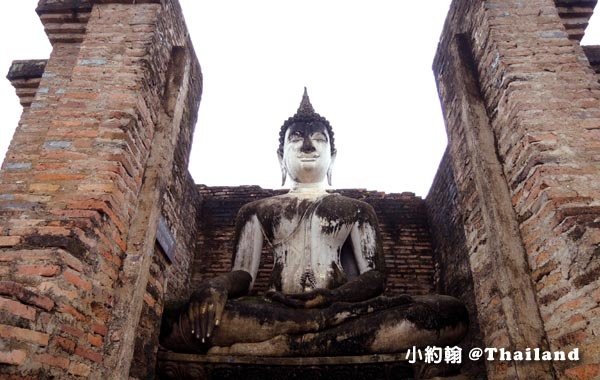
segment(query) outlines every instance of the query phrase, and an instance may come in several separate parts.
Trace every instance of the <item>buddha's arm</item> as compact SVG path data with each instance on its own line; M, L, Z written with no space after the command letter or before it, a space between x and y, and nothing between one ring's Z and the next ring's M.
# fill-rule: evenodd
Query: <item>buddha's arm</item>
M251 277L251 282L248 291L255 280L258 271L264 238L261 225L257 215L253 211L251 207L243 207L238 214L236 222L235 255L234 254L233 270L244 271L248 273Z
M184 314L190 323L185 324L192 330L187 333L203 342L210 337L215 326L219 325L224 308L228 299L232 299L247 294L257 273L263 241L262 231L258 219L254 213L248 211L248 207L242 207L236 221L235 258L233 268L231 272L216 277L203 282L198 289L194 291L188 303L178 314Z
M370 270L376 270L385 274L385 265L381 237L377 218L375 212L371 206L367 204L363 204L360 210L361 218L354 223L350 235L355 259L360 275Z

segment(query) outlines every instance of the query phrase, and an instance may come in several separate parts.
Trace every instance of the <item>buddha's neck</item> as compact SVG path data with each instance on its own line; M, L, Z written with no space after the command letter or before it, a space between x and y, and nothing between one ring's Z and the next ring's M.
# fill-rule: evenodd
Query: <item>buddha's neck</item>
M323 182L313 183L306 183L292 182L291 188L288 194L293 194L310 197L313 196L319 196L327 194L325 187Z

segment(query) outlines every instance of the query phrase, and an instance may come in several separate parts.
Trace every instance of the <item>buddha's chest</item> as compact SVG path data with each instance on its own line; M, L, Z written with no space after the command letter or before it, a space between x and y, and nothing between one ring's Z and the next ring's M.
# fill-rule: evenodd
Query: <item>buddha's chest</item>
M354 223L338 218L325 218L312 214L307 216L296 216L290 219L282 218L272 231L273 241L273 245L278 245L283 243L298 248L302 247L304 253L309 253L307 250L324 246L329 246L336 248L342 245L348 236Z
M312 217L299 220L282 220L279 227L274 233L273 248L275 271L280 273L280 286L283 291L289 293L294 293L306 291L316 288L329 288L337 286L339 282L346 280L342 268L340 255L343 244L349 237L353 224L335 219L327 219L314 215Z
M265 237L273 252L274 266L271 282L271 287L289 293L303 292L316 288L332 288L345 281L341 260L342 247L350 235L353 227L359 220L360 212L354 204L338 196L327 196L317 200L307 200L284 198L275 199L259 216Z

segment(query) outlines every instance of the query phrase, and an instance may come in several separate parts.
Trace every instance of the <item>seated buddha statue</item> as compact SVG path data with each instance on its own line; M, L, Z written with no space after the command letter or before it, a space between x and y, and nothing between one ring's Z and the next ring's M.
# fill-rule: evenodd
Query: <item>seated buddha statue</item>
M181 307L165 310L160 339L163 347L178 352L201 352L218 355L292 356L322 356L397 353L414 347L455 345L466 334L468 323L467 310L457 299L443 295L413 296L405 295L385 296L385 271L381 240L376 214L368 203L325 191L325 178L331 186L331 173L336 154L333 131L329 122L314 111L305 89L298 112L286 121L280 129L278 156L282 172L282 182L291 179L291 188L288 193L255 201L243 206L237 215L234 259L232 272L205 281L195 290L187 303ZM273 252L274 262L270 278L270 290L260 297L246 297L256 278L264 244Z

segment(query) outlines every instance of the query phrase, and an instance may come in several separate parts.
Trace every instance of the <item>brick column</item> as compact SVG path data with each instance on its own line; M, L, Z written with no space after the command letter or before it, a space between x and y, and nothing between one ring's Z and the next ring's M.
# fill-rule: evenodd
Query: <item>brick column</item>
M94 378L127 378L134 349L133 337L137 327L155 245L156 227L161 210L161 195L174 179L171 175L176 144L193 129L201 84L198 64L186 31L177 1L151 2L80 2L43 0L37 10L54 47L29 110L23 114L0 173L0 272L3 280L0 284L0 337L0 362L11 365L0 367L0 373L60 377L71 375Z
M485 343L523 349L510 331L503 332L502 327L510 322L506 315L510 308L521 314L539 308L543 329L542 338L547 339L550 349L567 351L579 347L581 361L552 361L553 371L560 377L592 378L600 373L599 307L600 295L600 224L600 89L597 77L578 43L583 29L574 32L571 14L578 12L576 2L556 1L546 0L518 1L492 0L477 2L454 0L449 14L434 66L446 119L455 177L461 192L461 204L478 302L480 320ZM461 106L457 91L465 80L452 65L452 41L462 32L471 47L484 116L488 119L494 156L501 169L510 198L510 206L503 206L488 196L499 187L484 191L478 184L493 179L481 178L481 168L489 164L489 160L475 160L474 152L484 146L485 141L469 143L470 128L477 127L465 122L465 108ZM516 216L518 231L507 245L521 240L530 274L514 272L514 259L486 249L498 231L485 230L488 201L494 207L513 208L505 211ZM517 292L500 303L494 301L494 294L502 290L503 273L524 283L532 281L535 303L518 301ZM491 378L520 377L519 363L486 363ZM492 276L479 276L477 268L489 260L486 255L498 255L488 272ZM515 327L523 334L536 332L536 325L519 322ZM582 1L583 5L579 11L589 18L591 1ZM579 20L576 28L584 28L586 23Z

